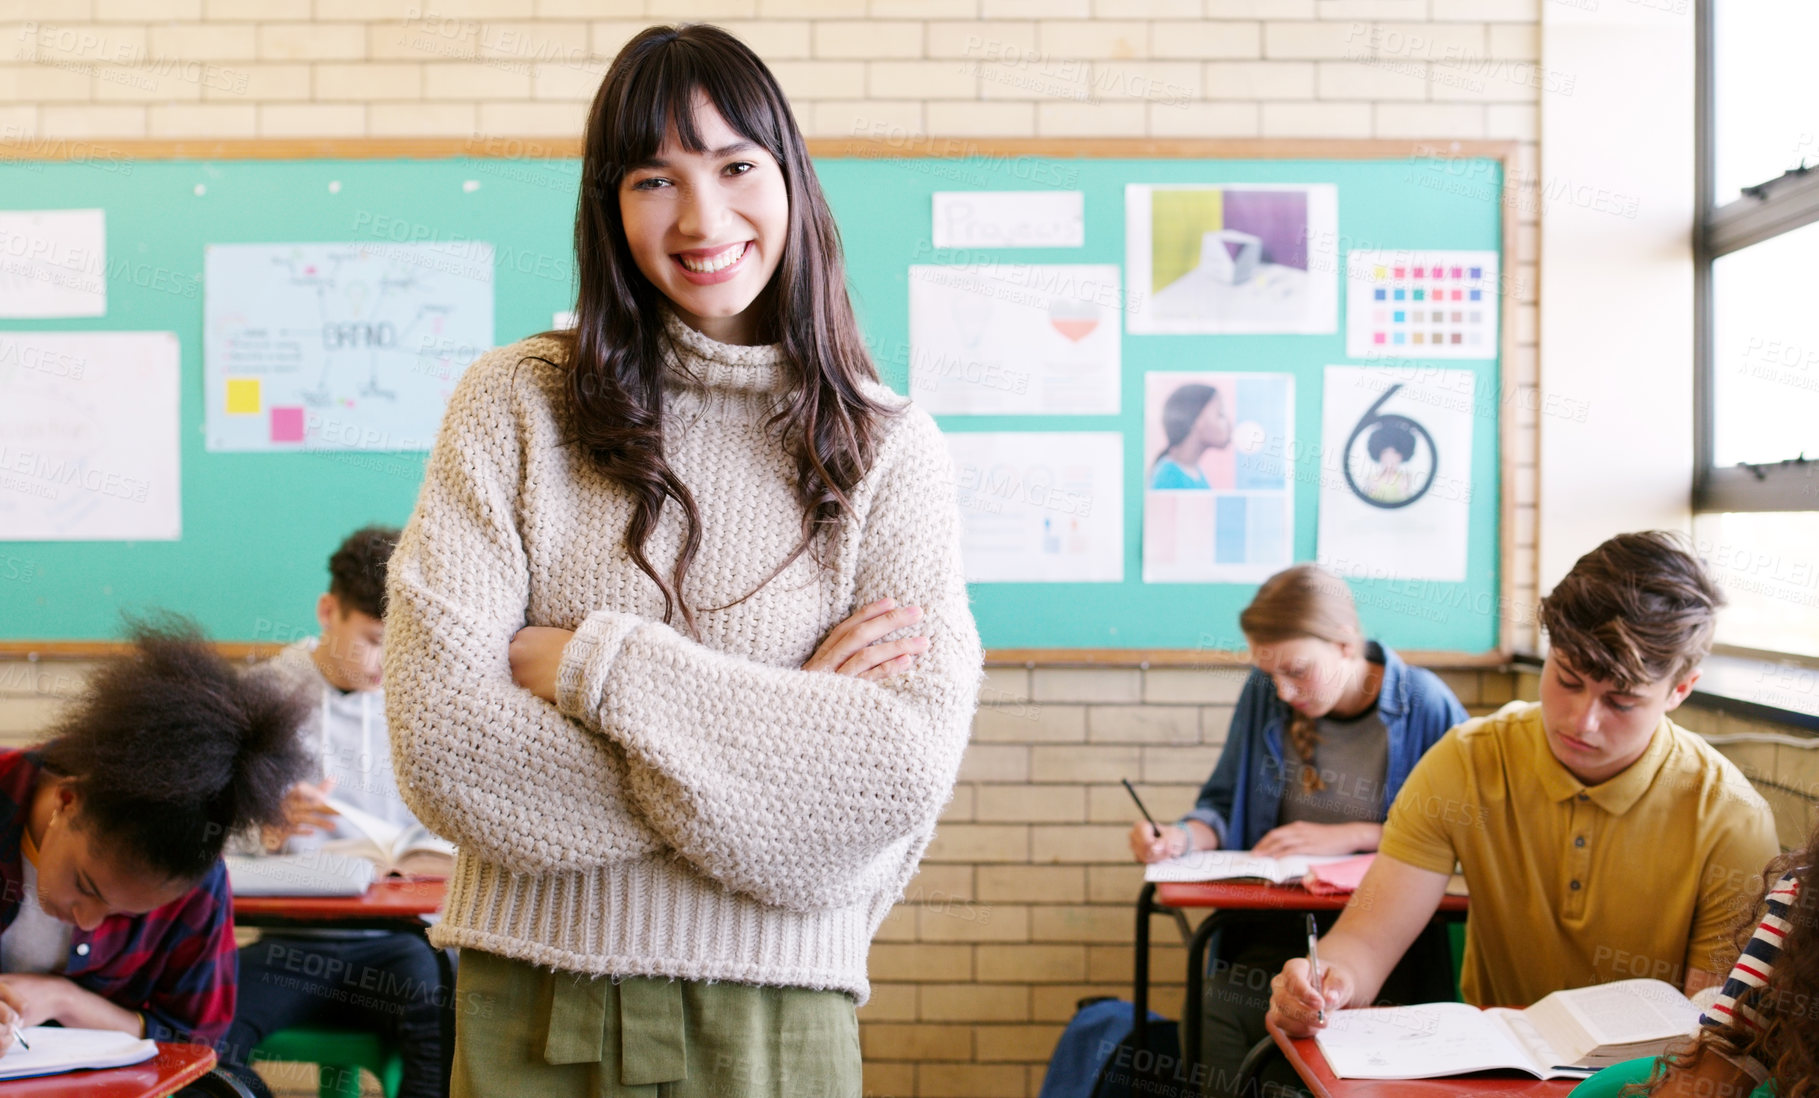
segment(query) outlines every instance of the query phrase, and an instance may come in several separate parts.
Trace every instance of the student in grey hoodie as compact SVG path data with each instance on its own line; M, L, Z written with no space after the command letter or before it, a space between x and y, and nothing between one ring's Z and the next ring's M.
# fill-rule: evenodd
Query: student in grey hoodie
M269 672L306 693L312 714L299 729L303 748L317 764L312 779L294 784L286 797L287 825L263 831L263 846L270 852L302 852L332 840L361 837L363 833L336 809L337 802L405 829L422 829L398 793L392 768L380 666L384 629L385 571L399 531L372 525L350 534L329 560L330 586L316 604L321 638L305 638L283 649L267 666ZM239 997L234 1023L220 1049L223 1060L241 1064L261 1039L280 1028L321 1025L372 1030L401 1049L405 1070L399 1098L438 1098L448 1093L444 1014L452 989L445 987L435 952L422 935L408 931L288 931L267 934L239 951ZM447 873L452 847L442 843L439 851L407 862L414 871Z

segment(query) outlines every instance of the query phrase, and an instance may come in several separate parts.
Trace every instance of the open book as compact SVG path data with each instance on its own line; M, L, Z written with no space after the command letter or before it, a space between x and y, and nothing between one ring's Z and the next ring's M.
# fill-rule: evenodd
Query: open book
M454 847L419 825L400 827L332 797L327 801L360 836L331 841L307 852L272 855L237 855L226 858L231 891L238 896L359 896L366 892L376 877L392 873L428 876L446 876L452 867Z
M1621 1061L1660 1054L1668 1045L1697 1031L1699 1010L1674 987L1656 979L1633 979L1552 993L1525 1010L1479 1009L1459 1002L1345 1010L1330 1014L1328 1027L1315 1038L1335 1076L1358 1079L1420 1079L1499 1069L1520 1070L1541 1079L1576 1078Z
M362 834L358 837L326 842L320 849L326 854L365 858L373 863L379 875L396 874L433 876L447 876L452 868L455 846L435 835L419 823L402 826L384 820L331 796L328 803L346 824Z
M0 1059L0 1079L13 1079L78 1070L125 1066L148 1060L156 1054L156 1042L116 1031L48 1026L35 1026L21 1029L29 1050L16 1043Z
M1200 882L1224 880L1257 879L1277 884L1289 884L1301 881L1314 867L1344 861L1350 855L1315 855L1274 858L1256 855L1248 851L1200 850L1146 866L1145 880L1149 882Z

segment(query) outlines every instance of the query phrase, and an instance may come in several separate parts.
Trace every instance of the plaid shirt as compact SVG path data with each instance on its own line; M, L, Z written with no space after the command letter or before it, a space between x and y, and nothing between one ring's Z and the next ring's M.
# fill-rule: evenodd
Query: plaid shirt
M199 884L180 899L142 915L112 915L91 933L75 927L63 975L81 987L144 1017L147 1037L166 1042L191 1041L213 1045L223 1037L234 1017L237 965L231 903L224 864L218 860ZM35 752L0 749L0 934L16 920L23 895L22 843L31 797L43 768Z

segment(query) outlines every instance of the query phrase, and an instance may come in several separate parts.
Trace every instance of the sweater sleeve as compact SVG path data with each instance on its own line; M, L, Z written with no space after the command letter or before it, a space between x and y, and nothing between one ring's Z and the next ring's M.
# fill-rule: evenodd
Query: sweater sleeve
M851 903L921 850L949 796L970 729L981 677L982 652L968 604L960 555L960 520L946 449L931 419L912 408L887 439L875 463L876 493L860 519L852 607L888 596L922 608L925 616L912 631L930 639L913 670L882 682L762 663L710 649L663 625L612 610L591 614L564 652L557 702L627 752L627 795L665 842L700 872L767 903L799 910Z
M496 357L471 366L456 389L428 464L417 505L389 563L384 664L387 713L399 790L409 807L426 826L489 862L529 872L587 868L646 855L660 848L656 836L633 814L621 792L625 764L616 746L576 725L511 679L509 641L524 624L530 589L529 567L517 527L517 491L522 473L525 417L538 414L513 397L513 364ZM516 384L521 390L535 385L519 370Z

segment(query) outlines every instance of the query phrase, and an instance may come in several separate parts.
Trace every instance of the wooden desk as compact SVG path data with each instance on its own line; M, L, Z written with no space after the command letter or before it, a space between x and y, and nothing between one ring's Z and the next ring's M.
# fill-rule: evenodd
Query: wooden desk
M445 898L447 883L445 878L383 878L375 882L364 895L356 897L301 897L267 896L234 898L234 914L236 925L263 928L300 927L360 929L421 930L426 924L425 918L439 911Z
M1313 1038L1290 1038L1273 1023L1265 1022L1272 1040L1293 1066L1315 1098L1493 1098L1564 1098L1583 1080L1571 1079L1541 1081L1516 1072L1487 1072L1425 1080L1343 1080L1335 1077Z
M1188 1064L1198 1064L1206 957L1213 936L1239 913L1272 910L1299 913L1343 910L1353 893L1317 894L1297 885L1279 886L1253 882L1217 881L1185 883L1145 883L1138 899L1133 981L1133 1048L1147 1049L1150 922L1152 913L1173 913L1189 942L1186 998L1181 1026L1182 1059ZM1456 916L1468 909L1468 897L1448 894L1442 900L1436 912ZM1208 907L1215 911L1189 936L1183 910Z
M163 1098L207 1075L215 1065L216 1057L212 1049L200 1045L159 1043L156 1057L141 1063L117 1068L75 1072L0 1081L0 1094L7 1098Z

